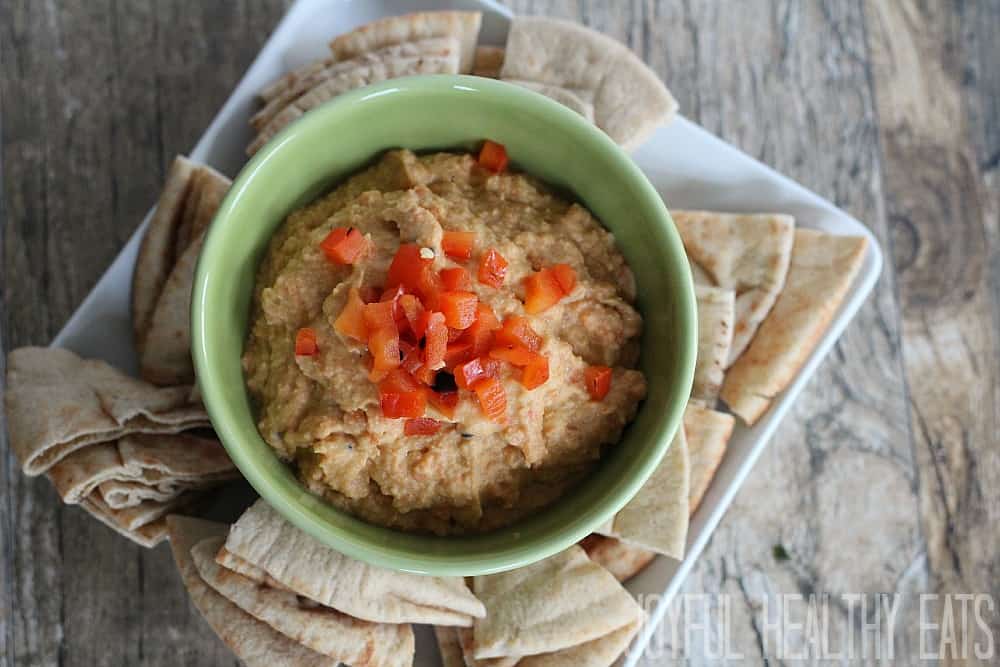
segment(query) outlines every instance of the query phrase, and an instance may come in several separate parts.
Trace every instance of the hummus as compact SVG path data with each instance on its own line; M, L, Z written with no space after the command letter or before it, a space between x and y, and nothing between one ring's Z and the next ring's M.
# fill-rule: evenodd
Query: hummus
M633 306L635 281L612 237L585 208L564 199L530 176L510 171L493 173L479 166L474 155L448 152L417 156L408 151L392 151L320 199L290 214L271 241L255 283L249 334L243 358L247 384L256 406L259 432L281 458L293 464L301 481L315 494L368 521L405 530L443 534L482 532L499 527L552 502L585 476L631 420L647 390L643 375L635 369L642 319ZM404 419L386 417L380 407L380 386L370 378L373 360L364 344L333 327L352 293L382 293L396 252L406 243L417 244L436 270L465 266L473 278L468 289L502 321L511 316L525 316L543 340L538 352L548 360L548 380L528 390L519 380L518 369L504 362L496 376L506 393L505 418L488 419L472 391L458 389L459 401L450 417L428 405L424 416L438 421L441 428L429 435L406 435ZM563 299L538 314L525 314L525 278L556 263L572 266L577 281ZM367 249L354 264L332 263L320 245L338 227L362 232ZM496 250L507 262L506 278L498 289L476 280L476 263L488 247ZM441 249L444 234L455 231L474 232L477 246L468 262L454 261ZM611 386L599 401L588 394L584 371L594 366L611 367ZM308 356L296 352L296 336L308 327L316 349ZM447 370L436 374L435 385L451 385Z

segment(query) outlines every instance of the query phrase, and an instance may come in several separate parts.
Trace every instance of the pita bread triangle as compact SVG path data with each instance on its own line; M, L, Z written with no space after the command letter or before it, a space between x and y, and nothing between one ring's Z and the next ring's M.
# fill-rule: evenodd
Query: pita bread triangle
M681 427L657 468L635 496L614 516L609 525L602 527L598 532L679 560L683 560L689 520L689 506L690 462L684 431Z
M8 355L6 409L11 448L21 463L24 473L30 476L39 475L73 452L87 446L114 441L132 433L174 433L210 424L204 407L188 404L190 387L159 388L128 376L103 361L82 359L70 351L60 348L25 347L14 350Z
M641 621L644 613L633 598L610 573L589 559L580 546L574 545L559 554L527 566L496 574L474 577L473 590L486 606L487 614L473 625L475 659L511 656L527 656L558 651L589 642Z
M707 408L692 402L687 406L684 415L684 427L688 448L691 469L689 495L689 512L693 517L722 460L735 423L735 418L730 415Z
M263 571L276 582L302 596L360 619L388 623L416 622L443 625L467 626L485 613L482 603L470 592L461 577L439 577L423 576L375 567L340 554L289 523L262 500L257 500L233 526L219 557L220 564L231 569L229 559L234 556Z
M114 511L109 508L98 498L93 496L83 499L79 506L93 517L116 532L139 545L148 548L152 548L167 538L166 518L160 518L134 529L125 528L114 518Z
M795 233L790 266L783 291L746 351L727 372L721 395L729 408L749 425L753 425L767 409L771 400L787 386L812 352L843 299L863 260L867 242L865 237L836 236L809 229L798 229Z
M671 211L690 260L701 269L694 276L708 276L712 286L735 290L735 321L726 369L743 353L760 324L770 311L785 282L794 236L794 219L787 215L771 214L738 214L701 211Z
M593 561L606 569L619 581L624 583L642 571L656 556L655 552L635 546L607 536L596 534L592 534L582 540L579 544Z
M567 90L593 106L594 123L623 147L630 148L637 146L657 127L673 116L677 108L677 103L655 73L624 45L600 33L575 23L544 17L517 16L512 19L500 79L526 81Z
M250 125L259 131L264 129L280 112L301 96L316 88L333 80L349 82L352 75L399 61L408 61L415 57L442 56L459 53L460 46L458 38L442 36L390 45L343 60L336 61L298 78L287 87L268 101L250 120Z
M247 148L247 154L252 155L282 130L307 112L336 97L351 90L382 81L413 75L430 74L453 74L458 71L460 54L457 48L453 45L448 47L442 47L437 54L396 58L383 62L375 62L363 64L325 80L296 98L271 118Z
M549 84L513 79L506 79L507 82L526 88L545 96L577 112L589 121L594 123L594 107L592 103L585 100L571 90Z
M202 580L241 609L290 638L317 652L350 665L363 664L373 667L401 667L412 664L414 651L414 637L411 625L377 624L358 620L330 608L304 603L294 593L261 585L216 563L215 556L225 541L223 534L198 542L192 550L192 557Z
M205 539L225 535L226 525L202 520L172 515L166 521L172 552L183 582L196 608L224 643L249 667L337 667L338 660L317 653L283 635L245 612L214 590L200 577L191 553L194 546Z
M470 73L475 59L475 51L482 20L481 12L453 11L428 11L388 17L368 23L337 37L330 42L330 48L336 60L346 60L387 46L436 37L452 37L458 40L461 47L457 72Z
M184 205L189 195L191 180L197 165L183 156L177 156L171 164L155 210L143 237L135 266L143 268L133 272L132 285L132 315L134 336L137 341L142 339L148 326L158 296L169 274L175 258L175 238L184 213Z
M709 405L714 405L722 385L732 341L735 313L735 293L731 290L722 289L700 284L695 284L698 320L698 350L691 398Z

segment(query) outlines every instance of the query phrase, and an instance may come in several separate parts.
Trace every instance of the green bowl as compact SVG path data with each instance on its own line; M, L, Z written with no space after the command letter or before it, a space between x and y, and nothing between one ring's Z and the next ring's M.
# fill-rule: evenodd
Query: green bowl
M216 430L235 464L264 499L295 525L340 552L378 566L425 574L467 576L501 571L529 564L565 549L611 518L638 490L662 458L679 426L692 383L696 351L696 308L688 263L678 233L659 195L627 154L581 116L542 96L513 85L479 77L439 75L393 80L349 93L305 115L259 151L242 170L220 208L204 244L195 279L192 308L192 352L204 402ZM366 523L309 494L259 435L241 364L256 270L270 238L288 213L305 204L376 159L384 150L403 147L418 151L474 147L486 137L504 144L515 167L571 192L613 232L637 279L639 308L645 320L640 366L649 382L648 397L622 439L578 488L528 519L485 535L442 537L410 534Z

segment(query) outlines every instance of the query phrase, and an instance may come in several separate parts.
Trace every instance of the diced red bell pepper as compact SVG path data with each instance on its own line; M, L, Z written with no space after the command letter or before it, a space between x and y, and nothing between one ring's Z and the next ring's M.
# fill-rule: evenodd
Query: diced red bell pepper
M441 278L438 273L428 266L421 273L418 279L418 284L415 290L425 307L432 310L441 310L438 302L439 296L444 290Z
M360 231L352 227L348 228L339 227L332 230L320 244L320 247L329 261L337 264L346 265L354 264L358 259L367 246L367 241Z
M500 361L487 357L478 357L462 364L456 365L453 370L453 373L457 386L463 389L468 389L479 380L486 377L498 377L500 369Z
M380 372L395 369L400 365L399 340L397 333L390 329L381 328L372 332L369 337L368 344L369 351L373 359L372 369L376 375Z
M551 269L543 269L526 277L524 281L525 289L525 311L530 314L536 314L544 311L559 302L565 295L559 282Z
M445 316L439 312L433 312L429 316L425 333L424 362L428 369L435 371L445 366L445 359L448 343L448 328L445 323Z
M519 379L521 383L526 389L531 390L545 383L549 378L549 366L548 359L541 355L535 355L532 361L525 366L522 371Z
M482 411L490 420L501 424L506 423L506 413L507 407L506 392L500 380L495 377L487 377L477 381L472 387L477 396Z
M447 325L454 329L467 329L476 320L478 299L475 293L460 291L447 291L441 293L438 300L439 311L444 314Z
M450 369L456 366L472 359L475 355L474 351L471 344L467 342L457 342L448 345L446 351L444 360L446 368Z
M368 336L364 315L366 305L363 300L358 289L352 287L349 292L347 303L334 322L334 329L344 335L360 341L366 341Z
M542 337L531 327L527 318L520 316L508 316L504 321L502 327L495 333L495 346L518 346L523 347L531 351L536 352L541 348L543 341Z
M409 294L405 294L399 297L399 303L409 328L418 339L423 335L423 331L417 333L418 322L425 309L417 296Z
M500 328L499 322L491 307L481 301L477 306L477 317L475 322L463 332L461 340L469 342L476 357L486 354L493 346L495 331Z
M526 367L542 355L540 355L523 347L511 346L509 347L495 347L489 352L489 356L494 359L505 361L516 367Z
M612 369L605 366L589 366L584 371L584 377L587 390L591 397L595 400L602 400L610 390L612 378Z
M567 295L573 291L577 281L576 271L568 264L560 263L552 266L551 269L564 294Z
M433 260L422 258L420 254L420 247L414 243L401 244L390 265L387 277L387 288L401 285L410 290L415 290L421 273L424 268L431 265Z
M504 257L494 248L490 248L481 257L478 269L478 278L479 282L488 286L499 289L504 283L508 267L508 263Z
M407 325L407 321L400 302L401 297L406 295L402 286L395 286L397 287L385 289L380 298L380 302L387 302L392 304L392 314L398 331L406 330Z
M436 410L449 419L453 419L455 415L455 411L459 400L459 395L457 391L437 392L432 390L426 393L429 402Z
M474 232L461 231L444 231L442 239L442 249L445 255L457 261L467 261L471 258L475 243L476 235Z
M426 397L425 392L418 389L410 392L380 392L380 405L383 415L388 418L417 418L423 416L426 406Z
M451 291L466 291L470 290L472 286L471 277L469 273L465 268L459 267L454 267L440 270L440 277L444 289Z
M478 158L478 164L482 167L495 173L502 172L506 167L508 163L508 156L504 145L490 140L486 140L481 149Z
M420 387L419 383L413 378L411 374L402 368L397 368L387 372L383 380L379 381L379 393L405 393L419 391Z
M378 302L365 305L363 313L364 321L370 336L375 332L381 330L390 331L394 336L399 334L394 313L395 305L393 301L380 301Z
M413 436L432 435L437 433L441 427L441 423L437 420L429 418L417 418L413 419L408 419L404 424L404 434L407 436Z
M317 337L315 330L308 327L298 329L295 340L295 356L313 356L318 352Z

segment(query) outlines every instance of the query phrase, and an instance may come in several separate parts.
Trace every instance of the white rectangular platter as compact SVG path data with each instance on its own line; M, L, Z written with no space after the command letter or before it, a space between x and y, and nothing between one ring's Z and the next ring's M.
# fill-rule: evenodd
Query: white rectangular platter
M830 203L722 141L681 116L659 130L632 155L670 208L782 212L794 215L798 224L836 234L868 236L869 245L862 269L830 327L791 385L774 401L765 417L753 428L737 426L720 469L691 524L685 561L677 562L661 557L626 586L635 594L657 594L659 601L623 662L629 667L637 663L657 624L783 416L872 289L882 267L882 255L878 243L866 227ZM511 14L488 0L299 0L289 10L235 90L191 152L190 157L234 177L245 162L244 148L252 137L247 123L253 109L255 92L290 69L323 55L330 37L380 17L424 9L464 8L484 11L482 42L503 45ZM132 342L129 306L131 277L144 222L52 343L86 356L102 358L134 374L137 368ZM420 627L416 665L426 667L439 664L432 633Z

